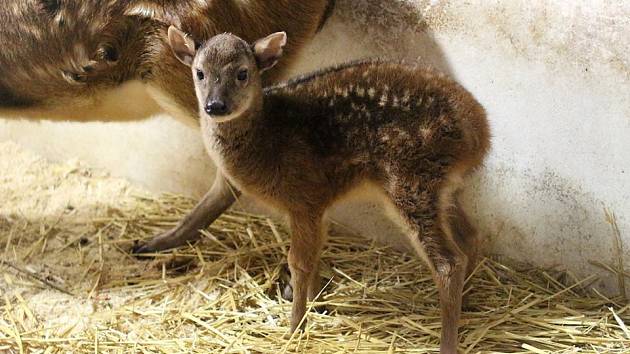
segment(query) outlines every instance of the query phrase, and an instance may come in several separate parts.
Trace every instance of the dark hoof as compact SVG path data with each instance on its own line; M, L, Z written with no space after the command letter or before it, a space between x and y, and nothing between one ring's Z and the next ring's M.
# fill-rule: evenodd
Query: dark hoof
M140 243L140 242L136 240L133 245L131 249L131 254L135 256L137 257L135 258L149 258L151 257L145 254L151 253L155 253L157 251L150 247L145 243Z

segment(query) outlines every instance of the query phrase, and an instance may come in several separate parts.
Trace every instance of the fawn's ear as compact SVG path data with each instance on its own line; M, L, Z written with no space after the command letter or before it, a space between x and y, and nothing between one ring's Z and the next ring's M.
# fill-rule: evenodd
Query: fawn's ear
M258 40L253 45L253 50L259 69L261 72L272 68L277 62L282 55L284 46L286 45L287 40L287 36L285 32L277 32Z
M173 52L177 59L187 66L191 66L196 51L195 48L195 44L192 38L182 31L171 25L168 30L168 41L171 48Z

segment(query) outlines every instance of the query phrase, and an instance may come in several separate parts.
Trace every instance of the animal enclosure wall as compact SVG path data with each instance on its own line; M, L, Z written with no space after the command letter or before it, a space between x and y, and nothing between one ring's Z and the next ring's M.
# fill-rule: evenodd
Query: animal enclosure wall
M581 275L602 273L600 287L610 292L617 291L615 276L593 265L593 260L608 264L619 257L630 264L630 69L630 3L626 1L485 1L337 0L337 6L329 22L304 53L293 72L302 72L344 60L376 55L406 58L435 66L453 76L472 92L487 110L493 133L493 148L485 168L474 176L466 194L466 205L480 225L490 251L543 266L560 266ZM204 150L195 124L161 114L139 83L129 83L121 94L102 98L106 102L115 102L116 112L73 112L85 116L85 121L19 119L13 112L0 121L0 140L13 140L52 159L61 160L74 157L155 190L178 192L199 197L212 182L213 168ZM359 201L339 206L332 217L341 224L368 236L404 245L396 230L382 217L378 208L369 202ZM620 252L615 246L615 234L603 209L614 213L623 247ZM108 116L107 120L90 118Z

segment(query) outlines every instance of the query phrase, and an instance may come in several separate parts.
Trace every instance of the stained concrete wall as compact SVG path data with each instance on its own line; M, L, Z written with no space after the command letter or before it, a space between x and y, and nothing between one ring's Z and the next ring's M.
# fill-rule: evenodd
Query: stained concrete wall
M474 176L466 194L466 204L483 231L488 250L546 267L555 266L571 270L579 276L600 272L603 280L597 285L611 293L617 291L615 278L591 265L592 259L610 264L616 257L611 228L604 216L604 207L614 211L625 248L622 259L630 265L630 88L630 3L622 0L614 1L481 1L337 0L337 7L329 22L303 55L293 73L306 71L339 61L375 55L406 58L432 65L452 75L471 91L487 109L493 132L493 149L485 167ZM195 126L159 113L139 84L130 84L126 89L124 101L116 112L75 110L74 116L88 115L96 119L87 123L12 118L0 120L0 139L12 139L53 159L78 158L154 189L201 195L211 182L212 168L204 152ZM403 241L374 205L362 201L337 207L332 217L347 228L375 238L405 245ZM120 98L113 96L104 99L116 102ZM62 115L43 112L45 116Z

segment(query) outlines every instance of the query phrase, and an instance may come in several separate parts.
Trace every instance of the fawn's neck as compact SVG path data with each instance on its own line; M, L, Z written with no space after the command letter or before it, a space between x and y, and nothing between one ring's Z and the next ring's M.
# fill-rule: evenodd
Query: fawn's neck
M201 123L206 145L215 160L226 172L233 175L255 173L256 166L264 166L264 162L271 159L272 141L273 137L269 136L263 107L263 99L262 95L253 99L248 109L237 117L225 122L216 122L208 118L203 118Z

